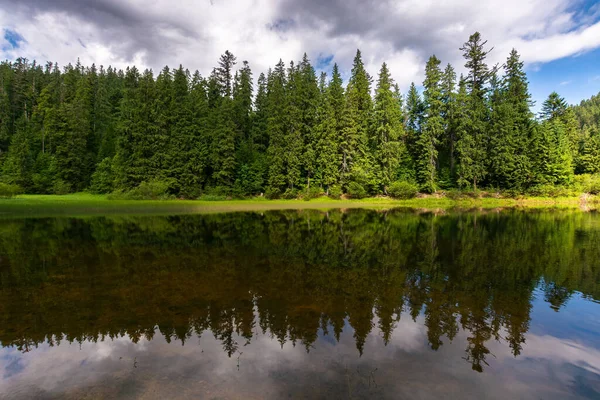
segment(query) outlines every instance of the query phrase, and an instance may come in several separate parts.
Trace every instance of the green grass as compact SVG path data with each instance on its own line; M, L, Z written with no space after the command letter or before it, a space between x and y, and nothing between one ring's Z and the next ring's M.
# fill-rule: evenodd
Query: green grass
M423 209L471 209L478 208L487 209L511 207L540 208L581 208L582 204L579 197L556 198L527 198L521 199L481 198L477 199L465 198L454 200L446 198L426 197L407 200L396 200L388 198L370 198L358 200L336 200L324 197L308 201L300 200L269 200L262 198L243 200L210 201L190 200L108 200L107 195L96 195L85 193L77 193L63 196L53 195L20 195L10 199L0 199L0 217L6 218L17 217L81 216L98 215L136 215L151 214L155 215L201 213L210 213L296 209L372 208L385 209L400 207ZM594 208L599 205L591 200L587 202L586 207Z

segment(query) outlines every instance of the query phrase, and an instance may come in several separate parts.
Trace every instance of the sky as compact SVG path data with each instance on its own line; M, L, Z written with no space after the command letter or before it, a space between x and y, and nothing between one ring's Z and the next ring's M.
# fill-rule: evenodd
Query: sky
M368 71L375 78L382 63L387 62L393 77L405 94L410 82L422 83L426 59L434 53L444 63L451 63L459 73L464 71L461 46L473 32L479 31L492 50L488 58L488 65L502 64L513 47L522 55L530 82L530 90L538 107L551 91L557 91L571 103L576 103L600 91L600 1L589 0L255 0L0 0L0 58L12 60L20 56L40 62L53 61L63 65L80 59L83 64L111 65L121 68L131 65L152 68L156 73L166 65L176 67L182 64L187 68L208 75L224 51L229 49L239 61L248 60L256 77L282 59L286 62L299 60L305 51L317 70L329 71L336 62L347 79L357 47L361 50Z

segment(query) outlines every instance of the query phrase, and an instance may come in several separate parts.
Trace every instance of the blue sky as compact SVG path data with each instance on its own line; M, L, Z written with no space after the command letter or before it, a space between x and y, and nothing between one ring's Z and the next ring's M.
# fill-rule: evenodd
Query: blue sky
M553 61L530 68L526 68L530 82L530 90L534 99L538 100L537 109L541 105L541 101L552 91L556 91L562 96L571 104L579 103L580 100L588 98L600 92L600 49L597 49L581 55L568 57Z
M600 1L584 0L370 0L138 0L0 0L0 59L23 57L43 63L53 61L62 66L79 58L83 64L112 65L120 69L133 64L158 71L165 65L176 66L182 64L191 70L197 69L204 75L208 75L223 52L228 49L241 61L248 60L256 78L282 59L287 63L300 60L305 51L318 70L330 71L333 63L338 63L342 76L347 78L357 48L361 49L367 70L376 77L382 63L387 62L391 74L405 94L412 81L419 85L423 81L425 61L434 53L444 64L451 63L459 73L464 72L461 46L473 32L479 31L493 49L488 60L490 65L504 62L513 46L519 51L525 64L537 110L549 93L556 90L572 104L600 92Z

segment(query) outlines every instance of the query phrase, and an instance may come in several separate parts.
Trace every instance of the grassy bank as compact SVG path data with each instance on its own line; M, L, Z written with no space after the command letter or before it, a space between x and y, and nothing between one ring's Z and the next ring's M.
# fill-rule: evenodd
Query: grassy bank
M597 196L585 199L579 197L546 198L540 197L531 197L519 199L501 198L467 198L453 199L442 197L425 197L406 200L396 200L388 198L370 198L358 200L336 200L324 197L308 201L300 200L268 200L261 198L242 200L211 201L193 200L109 200L107 196L79 193L64 196L50 195L22 195L9 199L0 199L0 217L6 218L17 217L74 216L136 214L151 214L155 215L195 213L209 213L295 209L371 208L384 209L399 207L426 209L469 209L480 208L485 209L511 207L536 208L555 208L594 209L600 206Z

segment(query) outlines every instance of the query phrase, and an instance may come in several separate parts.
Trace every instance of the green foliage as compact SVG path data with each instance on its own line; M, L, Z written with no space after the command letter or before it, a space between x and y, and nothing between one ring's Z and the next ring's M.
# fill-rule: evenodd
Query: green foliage
M54 182L52 190L54 194L59 195L65 195L73 192L73 189L71 184L61 179L56 179Z
M351 182L348 186L347 190L347 194L350 198L355 199L360 199L364 198L368 196L368 194L364 187L364 186L357 182Z
M568 188L563 186L559 186L547 184L540 184L531 187L527 190L527 194L538 197L564 197L572 195L574 193Z
M399 199L410 199L415 197L418 193L418 187L414 184L404 181L396 181L391 184L387 190L388 193L391 197Z
M165 200L174 197L168 193L172 186L172 182L161 180L152 180L150 181L142 181L137 187L125 192L115 192L108 197L112 199L133 200Z
M227 196L226 195L212 194L203 194L197 198L199 199L197 200L206 201L222 201L227 200Z
M280 190L277 188L268 187L265 192L265 197L268 199L278 199L280 198L282 194Z
M0 182L0 198L11 198L19 194L23 193L23 189L19 186L15 184L9 184Z
M298 189L292 188L287 188L283 194L282 193L281 198L288 200L294 199L298 198L299 193Z
M342 189L340 185L333 185L329 187L328 192L329 197L333 199L340 199L343 193Z
M109 158L104 158L98 165L93 175L91 180L90 191L93 193L109 193L113 191L114 181L114 177L112 169L112 160Z
M302 195L302 198L307 201L313 199L320 197L324 194L321 188L317 186L311 186L311 187L304 191Z
M576 193L587 193L591 194L596 195L600 194L600 175L596 174L597 175L587 174L583 174L581 175L576 175L573 184L573 188Z

